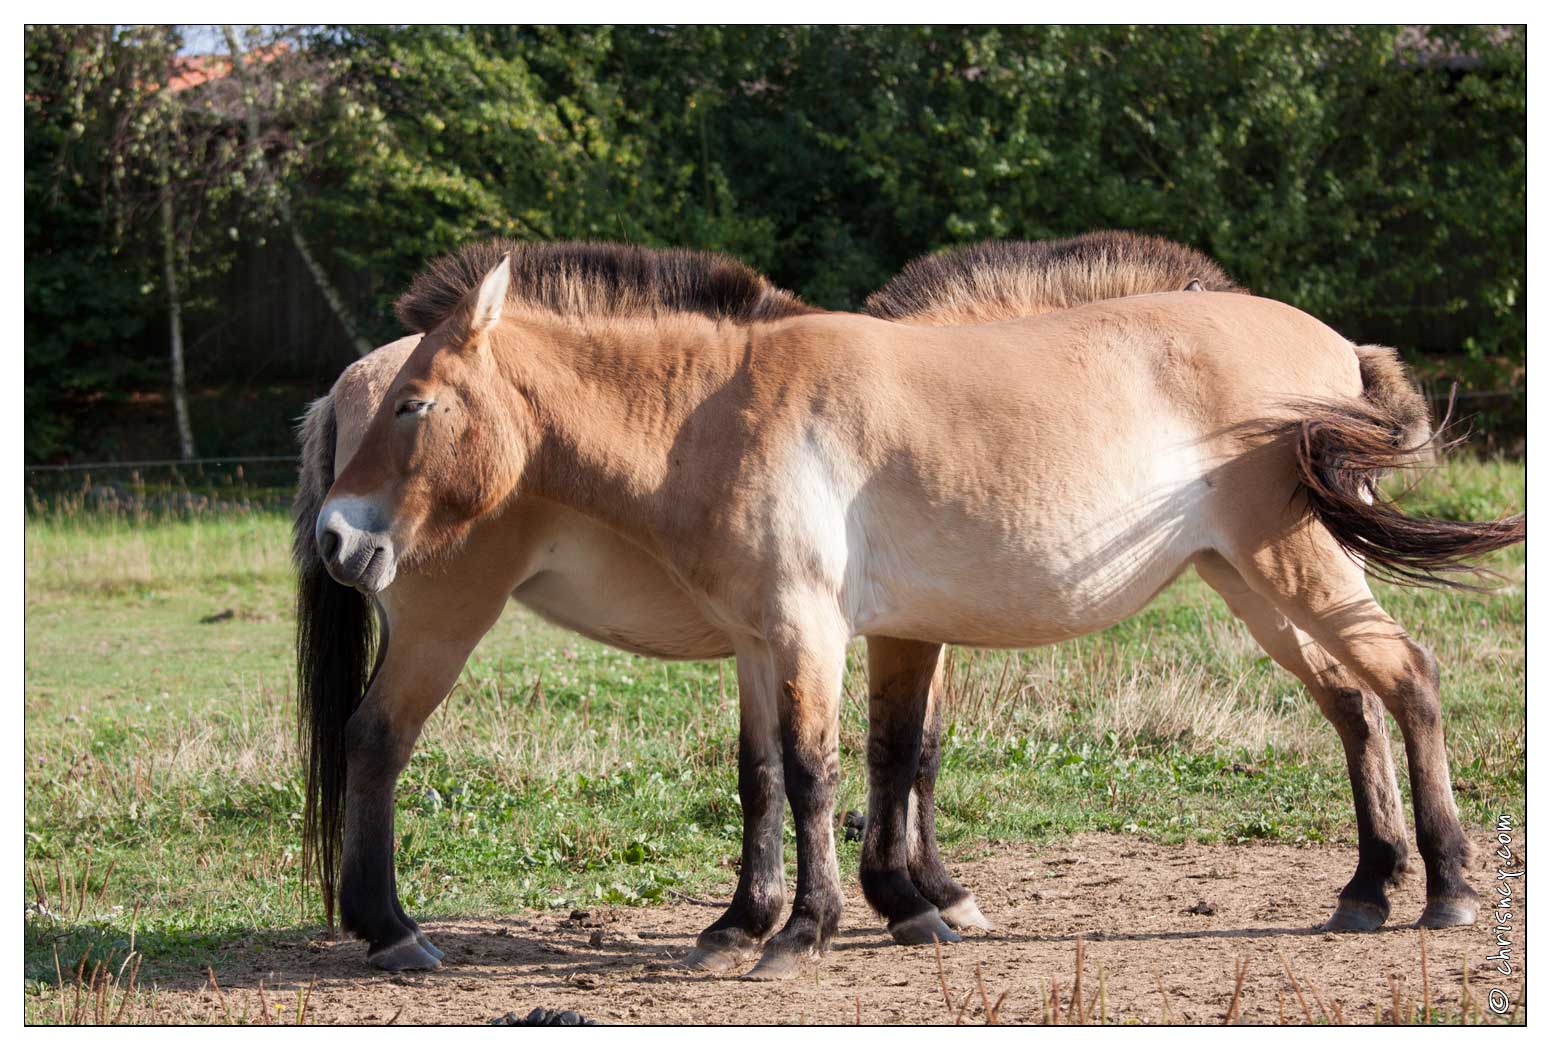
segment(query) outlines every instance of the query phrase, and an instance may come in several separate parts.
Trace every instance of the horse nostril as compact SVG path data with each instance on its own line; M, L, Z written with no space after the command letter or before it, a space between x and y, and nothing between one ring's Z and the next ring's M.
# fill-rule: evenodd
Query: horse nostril
M335 529L329 528L323 531L319 539L320 545L320 552L325 562L333 562L342 544L340 535Z

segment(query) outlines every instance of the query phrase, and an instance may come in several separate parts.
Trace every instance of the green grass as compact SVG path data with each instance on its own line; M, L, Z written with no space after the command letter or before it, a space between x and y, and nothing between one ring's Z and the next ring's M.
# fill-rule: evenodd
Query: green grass
M256 939L305 936L321 924L320 907L299 878L301 786L293 751L288 522L279 514L139 520L82 514L36 515L27 526L25 900L49 899L49 912L28 912L25 965L30 1013L42 1017L43 989L84 954L144 952L143 984L238 955ZM731 662L671 664L621 654L556 629L513 607L476 652L454 693L432 720L400 784L398 873L405 907L423 918L602 902L639 903L729 885L739 844L740 811L735 788L736 703ZM959 651L954 655L938 827L949 851L962 853L1096 829L1167 840L1353 841L1355 823L1339 743L1296 682L1272 666L1214 596L1190 573L1141 614L1105 633L1043 650L1012 654ZM1437 653L1443 670L1448 738L1462 817L1479 827L1501 812L1523 817L1525 663L1523 549L1496 558L1507 585L1494 594L1377 588L1386 607ZM1456 460L1431 473L1406 500L1415 511L1482 518L1525 505L1522 464ZM853 652L843 713L840 810L864 808L865 687L859 646ZM841 844L841 867L855 871L856 845ZM90 869L88 894L70 889Z

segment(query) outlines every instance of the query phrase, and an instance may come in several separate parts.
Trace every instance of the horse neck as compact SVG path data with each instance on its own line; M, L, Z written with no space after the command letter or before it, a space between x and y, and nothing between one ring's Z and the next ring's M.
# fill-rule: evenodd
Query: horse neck
M673 316L655 320L580 323L551 318L527 322L521 348L506 356L508 378L533 411L535 439L521 486L524 493L568 507L651 547L664 481L686 422L735 371L751 336L746 328L694 317Z

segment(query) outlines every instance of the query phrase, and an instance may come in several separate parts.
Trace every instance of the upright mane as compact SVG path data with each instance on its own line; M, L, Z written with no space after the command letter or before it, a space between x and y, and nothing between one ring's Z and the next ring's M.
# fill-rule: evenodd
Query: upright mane
M513 256L508 301L576 318L648 316L666 311L697 314L719 320L754 322L818 312L738 260L715 253L684 249L655 249L604 242L530 243L502 239L471 244L431 262L394 305L397 317L409 331L428 332L444 321L506 254Z
M1158 237L1125 231L1096 231L1065 239L1044 241L984 241L917 258L865 302L863 311L877 317L920 324L953 325L1010 320L1124 296L1182 290L1194 280L1206 291L1244 292L1215 261L1191 247Z

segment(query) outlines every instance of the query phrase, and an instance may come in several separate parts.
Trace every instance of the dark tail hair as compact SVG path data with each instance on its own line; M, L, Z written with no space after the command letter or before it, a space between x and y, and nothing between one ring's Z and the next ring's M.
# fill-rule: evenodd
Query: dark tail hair
M303 838L303 872L318 877L329 926L333 926L342 843L346 777L345 728L369 685L377 632L376 613L366 596L331 579L316 546L315 529L318 513L333 481L337 427L332 396L325 396L311 404L300 426L302 457L299 485L293 505L293 558L298 574L296 643L298 742L306 777Z
M1459 575L1485 573L1472 561L1485 553L1525 541L1525 519L1523 513L1491 522L1462 522L1409 515L1377 492L1377 479L1393 470L1425 462L1435 441L1426 401L1411 381L1395 350L1361 345L1356 348L1364 389L1362 399L1349 402L1318 402L1299 406L1303 419L1287 425L1295 435L1298 480L1313 513L1344 549L1363 562L1371 575L1395 583L1477 588Z

